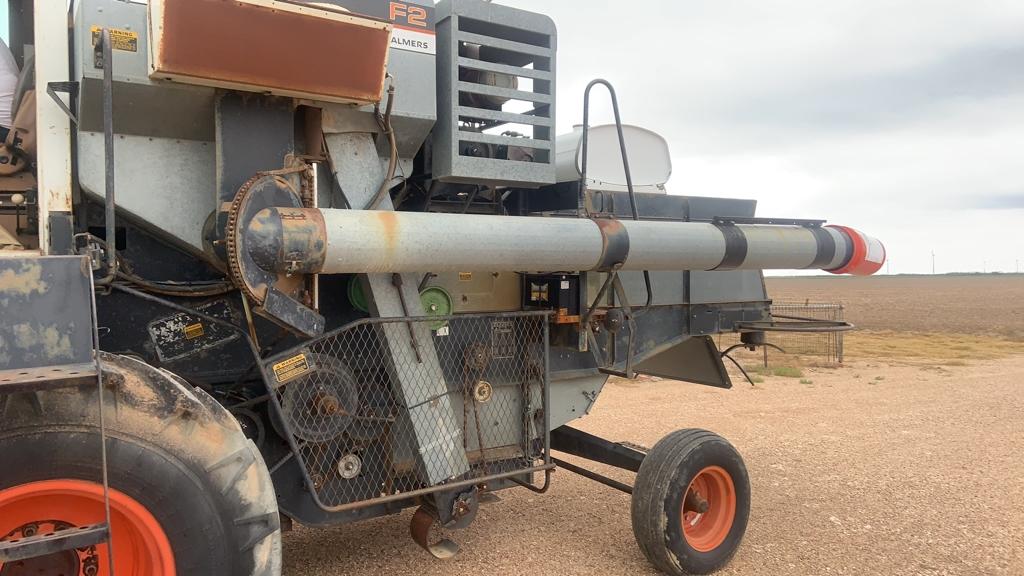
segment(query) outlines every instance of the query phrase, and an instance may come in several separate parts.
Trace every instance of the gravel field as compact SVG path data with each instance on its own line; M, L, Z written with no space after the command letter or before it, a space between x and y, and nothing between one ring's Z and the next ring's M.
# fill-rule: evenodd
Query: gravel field
M804 379L769 377L755 386L739 383L730 391L668 381L611 381L590 416L578 426L605 437L651 445L669 431L683 427L704 427L730 439L745 457L752 483L753 501L748 533L734 561L720 574L737 575L1024 575L1024 355L961 365L916 362L858 360L840 368L805 368ZM561 470L547 496L516 489L502 494L503 501L484 507L471 529L452 535L464 550L455 560L439 563L417 548L408 535L409 513L321 531L298 527L284 538L286 575L491 575L654 574L636 546L631 532L628 496ZM630 475L609 471L627 481Z

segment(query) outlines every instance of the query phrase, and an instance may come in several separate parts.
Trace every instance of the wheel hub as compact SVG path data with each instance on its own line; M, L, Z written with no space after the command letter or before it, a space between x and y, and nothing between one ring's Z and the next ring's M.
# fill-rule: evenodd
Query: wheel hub
M0 490L0 533L6 534L1 540L9 540L102 522L105 515L103 486L97 483L79 480L61 479L32 482ZM114 543L114 561L118 576L169 576L175 574L174 555L167 537L159 523L143 505L121 491L111 488L109 492L111 536ZM62 551L44 556L0 564L0 576L56 575L75 576L97 576L107 573L108 544L103 543L96 546Z
M693 479L688 487L683 506L682 522L684 534L688 544L697 551L710 552L722 544L728 536L732 528L736 513L737 499L735 486L729 473L719 466L709 466L700 471Z
M343 433L353 422L359 409L359 386L355 377L341 361L324 354L309 354L308 359L312 368L310 372L286 384L281 394L282 411L291 433L298 438L308 442L327 442Z
M98 561L95 546L83 549L73 550L65 550L46 555L8 563L0 566L0 576L34 576L56 574L71 576L95 576L98 572ZM26 523L8 533L0 541L7 541L21 539L76 527L72 524L56 520L39 520Z
M78 554L72 550L67 550L38 557L7 563L0 570L0 576L38 576L43 575L92 576L98 573L94 567L92 573L84 571Z

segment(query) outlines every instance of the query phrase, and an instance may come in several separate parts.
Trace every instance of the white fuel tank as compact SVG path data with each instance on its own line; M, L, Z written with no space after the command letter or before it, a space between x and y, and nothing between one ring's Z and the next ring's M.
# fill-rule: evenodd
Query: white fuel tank
M634 188L639 192L665 193L665 184L670 178L672 167L668 144L660 135L647 129L631 125L622 125ZM622 163L617 132L614 124L592 126L589 131L587 177L590 190L615 191L626 191L626 181ZM556 142L556 176L558 182L577 180L581 177L582 143L582 125L577 125L571 133L558 136Z

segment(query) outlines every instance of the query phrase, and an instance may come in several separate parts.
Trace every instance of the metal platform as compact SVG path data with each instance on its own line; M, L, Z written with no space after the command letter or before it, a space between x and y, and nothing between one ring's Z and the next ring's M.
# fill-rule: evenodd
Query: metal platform
M11 393L28 391L69 387L95 383L97 375L96 364L91 362L86 364L76 364L7 370L0 370L0 391Z
M99 524L69 528L50 533L42 534L20 539L16 539L0 542L0 563L13 562L46 555L71 549L84 548L97 545L108 541L109 537L108 523L104 522Z

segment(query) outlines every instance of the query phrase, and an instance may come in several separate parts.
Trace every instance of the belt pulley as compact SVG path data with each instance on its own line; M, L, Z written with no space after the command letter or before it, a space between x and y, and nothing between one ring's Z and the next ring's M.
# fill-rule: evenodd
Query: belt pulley
M308 168L303 164L293 168L259 173L240 187L227 211L227 223L225 229L226 256L231 278L247 298L256 305L255 312L287 328L312 336L323 333L324 319L311 308L312 304L311 292L306 275L266 270L257 265L253 255L241 238L254 223L255 215L267 208L304 208L304 198L308 197ZM323 245L324 239L310 239Z

